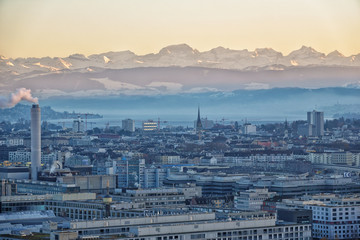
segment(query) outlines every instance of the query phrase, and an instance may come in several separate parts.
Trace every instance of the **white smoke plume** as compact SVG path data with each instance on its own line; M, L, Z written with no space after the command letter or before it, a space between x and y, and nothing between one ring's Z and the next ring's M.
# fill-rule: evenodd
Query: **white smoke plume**
M32 97L30 89L23 88L19 88L15 93L12 93L8 96L10 97L4 97L0 96L0 108L9 108L13 107L18 103L23 100L30 101L28 102L38 103L38 98L36 98Z

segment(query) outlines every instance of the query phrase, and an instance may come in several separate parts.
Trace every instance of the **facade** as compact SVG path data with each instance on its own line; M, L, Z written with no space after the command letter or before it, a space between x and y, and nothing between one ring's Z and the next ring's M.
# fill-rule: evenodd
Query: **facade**
M74 184L66 184L50 182L33 181L24 179L22 180L15 180L14 183L16 184L18 193L22 193L38 195L47 194L69 193L75 193L80 192L80 187L79 187Z
M125 158L122 160L117 161L116 172L118 176L118 187L121 188L137 188L142 187L144 175L145 164L145 160L143 159L127 159Z
M358 163L357 159L359 155L358 153L354 153L346 151L342 152L320 152L310 153L308 158L311 163L318 164L331 164L349 166L359 166Z
M126 120L122 120L122 128L124 131L133 132L135 131L135 120L129 119L124 119Z
M263 217L250 218L239 220L215 220L215 213L188 214L167 216L144 217L119 219L95 220L88 222L82 221L70 222L68 229L61 229L63 230L77 232L80 238L84 238L92 236L105 236L109 237L121 236L121 239L134 240L165 240L176 239L180 240L201 239L229 240L242 239L264 240L271 239L298 239L311 240L311 224L290 223L276 224L276 216L270 215L269 214Z
M72 125L73 129L72 127L74 133L80 133L85 131L84 126L84 121L82 119L78 118L78 119L73 121L73 127Z
M179 155L160 155L162 156L158 156L159 163L162 164L179 164L181 163L181 159Z
M279 209L288 208L297 208L311 210L312 212L312 217L313 239L358 239L360 236L360 228L359 224L360 214L360 196L356 195L350 195L344 196L332 194L318 194L320 195L304 196L300 199L286 199L277 205Z
M57 182L59 183L73 185L74 187L78 187L80 192L82 192L106 193L108 189L112 192L113 192L116 187L116 175L88 175L84 176L76 175L74 176L62 176L57 178Z
M18 151L13 151L9 152L9 159L10 163L18 165L25 165L30 162L31 162L31 153L30 151L20 150L16 150Z
M310 136L319 137L323 136L324 134L324 112L321 112L314 110L311 112L307 112L307 123L314 126L314 130Z
M307 209L311 209L313 212L313 237L316 239L326 238L329 239L356 239L360 237L360 229L359 225L360 211L360 205L336 205L328 204L324 206L322 203L318 205L309 205L304 207Z
M143 129L143 131L147 132L151 131L155 131L158 130L158 126L157 122L156 122L152 120L147 120L149 121L146 121L142 123Z
M242 134L255 134L256 132L256 125L252 125L251 123L245 123L241 129L242 130Z
M144 176L143 180L144 183L142 184L143 188L158 188L163 186L163 182L170 173L170 169L155 167L156 166L152 166L148 168L145 168L144 171Z
M20 146L24 145L24 139L22 138L15 138L14 137L6 139L6 145L9 146ZM1 142L0 144L1 146Z
M268 192L268 189L264 188L265 189L252 189L244 191L242 191L237 195L234 198L234 207L237 209L249 211L248 210L258 211L261 209L264 200L274 197L277 194L274 192Z
M29 168L27 167L0 167L0 179L29 179Z
M128 190L124 193L119 193L119 195L114 195L113 198L114 200L132 203L143 203L146 208L153 208L162 206L171 208L177 206L185 206L186 197L183 191L179 189L171 189L164 188L160 189L150 189L132 190Z

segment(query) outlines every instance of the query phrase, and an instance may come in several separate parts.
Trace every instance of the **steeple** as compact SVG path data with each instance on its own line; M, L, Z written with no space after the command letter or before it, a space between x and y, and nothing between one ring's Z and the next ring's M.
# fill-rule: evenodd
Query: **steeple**
M200 108L198 105L198 115L197 119L196 128L197 131L202 130L202 125L200 115Z

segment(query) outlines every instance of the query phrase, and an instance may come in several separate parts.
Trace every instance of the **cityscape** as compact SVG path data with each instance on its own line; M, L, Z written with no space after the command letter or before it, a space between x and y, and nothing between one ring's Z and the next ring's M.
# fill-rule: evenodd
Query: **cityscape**
M2 0L0 4L0 161L0 240L238 240L314 240L360 239L360 31L360 3L356 0L350 0L346 3L335 0L303 1L262 0L250 1L189 1L144 0L118 1Z

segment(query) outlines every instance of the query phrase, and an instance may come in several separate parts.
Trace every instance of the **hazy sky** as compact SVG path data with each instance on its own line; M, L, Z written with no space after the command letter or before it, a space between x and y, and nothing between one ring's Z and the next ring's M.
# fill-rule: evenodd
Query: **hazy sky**
M137 54L144 54L158 51L163 47L173 44L186 43L192 47L202 51L221 46L234 49L247 49L251 50L262 47L271 47L286 54L304 45L313 47L320 52L328 53L336 49L347 56L360 53L360 0L219 0L59 0L0 0L0 54L9 57L28 57L57 56L64 57L74 53L90 54L111 51L131 50Z

